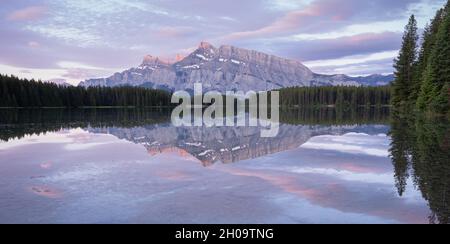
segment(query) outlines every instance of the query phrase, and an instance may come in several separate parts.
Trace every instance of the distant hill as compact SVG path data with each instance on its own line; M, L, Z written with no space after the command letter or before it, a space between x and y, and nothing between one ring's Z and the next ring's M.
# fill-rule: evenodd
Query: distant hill
M52 79L50 80L44 81L46 82L55 84L61 86L67 87L74 86L66 82L66 80L62 79Z

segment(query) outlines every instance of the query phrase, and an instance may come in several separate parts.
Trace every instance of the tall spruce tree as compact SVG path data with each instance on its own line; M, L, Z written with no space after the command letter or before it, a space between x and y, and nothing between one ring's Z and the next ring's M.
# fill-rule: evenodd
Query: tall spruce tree
M425 82L424 81L426 77L425 74L430 58L431 54L436 42L436 38L441 22L442 24L443 8L437 11L434 19L432 19L430 24L425 27L422 39L422 45L420 50L417 64L415 70L414 86L411 92L410 96L410 100L417 101L422 91L428 89L424 86ZM424 107L424 101L420 101L421 105L418 107Z
M410 103L410 94L414 86L413 80L414 78L414 70L416 62L418 45L417 22L413 14L410 18L405 30L403 38L402 46L398 56L394 62L395 74L396 78L393 84L393 92L392 105L396 106L396 107Z
M437 35L439 28L442 23L444 14L444 8L437 11L436 15L429 26L424 30L423 40L418 62L416 73L417 73L417 78L420 82L419 91L416 104L419 110L425 110L430 103L431 97L431 91L433 90L433 86L431 78L428 74L429 73L428 66L431 60L431 56L436 44Z
M420 110L443 114L448 113L450 104L449 99L450 85L449 87L450 77L450 11L450 1L448 1L446 7L438 11L437 15L432 23L432 29L430 29L429 38L429 43L424 42L423 48L429 56L425 70L423 70L423 79L420 92L417 101L417 106Z
M436 44L431 56L430 65L427 67L430 69L428 74L433 85L431 93L430 109L435 112L443 114L449 112L450 72L450 4L449 0L444 11L443 19L436 37Z

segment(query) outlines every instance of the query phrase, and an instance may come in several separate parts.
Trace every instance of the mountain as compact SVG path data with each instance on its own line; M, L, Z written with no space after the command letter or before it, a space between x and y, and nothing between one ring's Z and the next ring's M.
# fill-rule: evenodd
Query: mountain
M373 75L361 77L353 77L353 79L354 79L362 85L365 86L380 86L389 85L395 78L394 74L386 75L375 74Z
M63 79L53 79L45 81L46 82L55 84L59 86L68 87L72 86L71 84L67 83L67 81Z
M128 85L169 90L192 90L193 84L199 82L203 84L204 90L216 90L222 92L232 90L238 90L247 91L252 90L259 91L270 90L287 87L302 86L308 86L343 85L356 86L377 84L377 78L381 82L385 82L385 77L374 76L370 77L351 77L343 75L322 75L314 73L299 61L282 58L251 50L243 49L231 46L222 46L218 48L203 41L194 52L177 62L171 63L149 55L144 57L142 64L136 68L132 68L123 72L115 74L108 78L88 80L80 83L80 86L119 86Z

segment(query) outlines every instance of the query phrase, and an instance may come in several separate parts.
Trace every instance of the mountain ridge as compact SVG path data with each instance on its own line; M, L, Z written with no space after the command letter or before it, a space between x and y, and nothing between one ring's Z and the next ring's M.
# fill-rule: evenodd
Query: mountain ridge
M373 75L365 77L352 77L344 75L327 75L317 74L313 72L299 61L280 57L260 52L227 45L223 45L218 48L207 42L201 42L197 49L187 56L175 62L171 63L150 55L145 56L140 66L117 73L107 78L87 80L79 84L84 87L95 86L122 86L127 85L174 91L175 90L192 90L193 84L199 82L203 84L204 90L216 90L222 92L230 90L238 90L247 91L251 90L260 91L299 86L335 86L339 85L356 86L375 86L389 84L388 80L393 80L393 76Z

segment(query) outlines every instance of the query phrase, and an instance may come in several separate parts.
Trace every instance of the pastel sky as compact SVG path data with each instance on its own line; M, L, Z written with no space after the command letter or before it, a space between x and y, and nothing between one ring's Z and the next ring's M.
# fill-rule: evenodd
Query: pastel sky
M397 55L404 27L410 14L414 13L418 16L419 27L423 27L433 17L436 10L445 4L445 0L230 0L53 0L0 0L0 73L17 75L21 77L43 79L63 79L75 84L84 79L102 77L139 65L144 55L149 54L173 61L177 54L185 55L196 48L201 41L207 41L217 46L226 44L265 52L302 61L315 72L328 74L341 73L352 75L365 75L375 73L392 73L392 59Z

